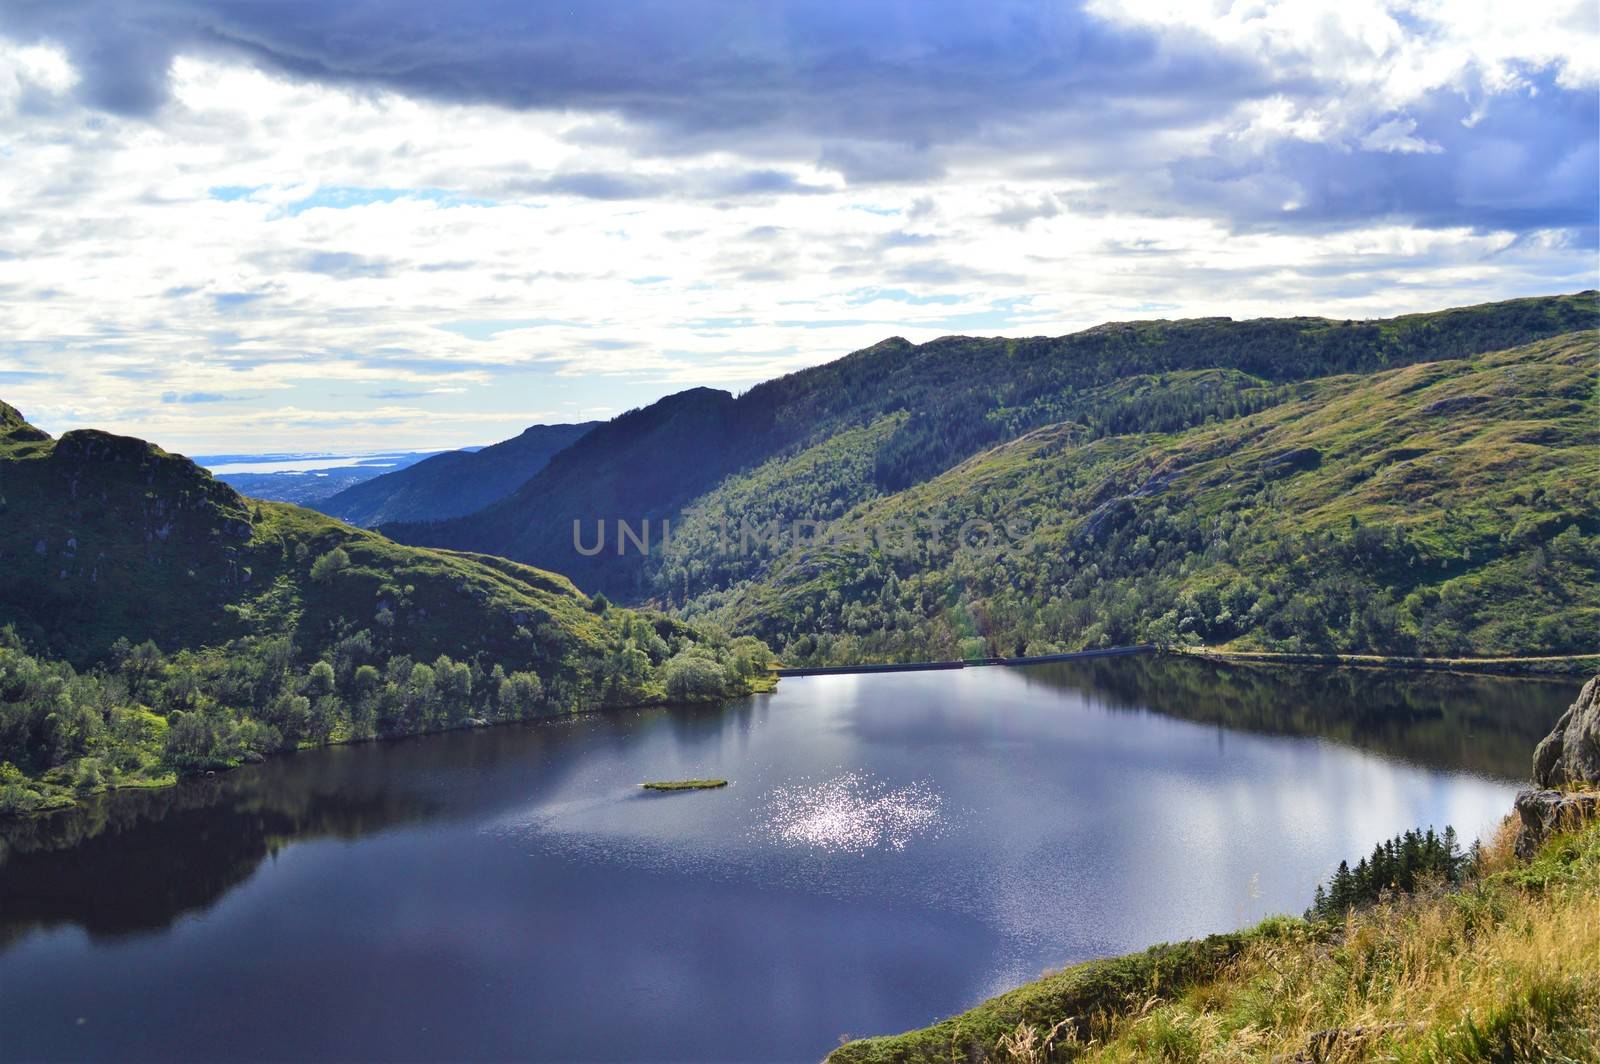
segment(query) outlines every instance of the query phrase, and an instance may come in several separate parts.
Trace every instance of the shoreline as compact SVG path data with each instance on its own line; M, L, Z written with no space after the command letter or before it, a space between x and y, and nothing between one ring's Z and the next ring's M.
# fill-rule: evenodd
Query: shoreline
M1227 663L1328 666L1558 678L1600 672L1600 653L1587 655L1521 656L1473 658L1442 658L1333 653L1232 650L1210 647L1165 647L1149 644L1125 646L1011 658L997 657L914 662L864 663L848 665L772 667L772 674L780 678L814 676L934 671L997 666L1021 666L1141 654L1171 654Z
M87 800L129 791L158 791L228 774L246 767L309 752L370 744L429 738L447 734L511 726L554 723L592 715L678 706L683 707L726 705L759 695L772 694L778 681L774 678L767 682L758 683L749 691L719 699L689 702L665 700L613 705L603 705L511 720L468 718L457 724L407 733L356 737L344 736L324 742L278 750L258 759L249 759L196 772L182 773L171 770L159 777L128 780L107 784L96 790L73 794L68 801L18 813L0 813L0 831L9 825L67 813L81 808Z
M1289 665L1311 665L1449 672L1514 676L1559 678L1574 675L1592 674L1600 670L1600 654L1477 658L1440 658L1328 653L1227 650L1207 647L1173 647L1166 652L1225 663Z

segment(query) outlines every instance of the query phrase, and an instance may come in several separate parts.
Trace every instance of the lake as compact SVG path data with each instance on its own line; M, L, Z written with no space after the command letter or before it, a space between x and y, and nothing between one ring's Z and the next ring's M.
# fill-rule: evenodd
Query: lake
M784 679L777 692L720 708L654 708L308 752L166 790L105 796L74 813L11 826L0 866L0 1055L9 1059L818 1060L844 1035L891 1033L958 1011L1051 967L1247 924L1273 912L1300 912L1336 863L1407 827L1452 824L1469 840L1506 814L1535 744L1574 696L1577 684L1414 673L1232 666L1142 656L1032 667ZM641 780L723 776L727 789L663 794L641 792Z

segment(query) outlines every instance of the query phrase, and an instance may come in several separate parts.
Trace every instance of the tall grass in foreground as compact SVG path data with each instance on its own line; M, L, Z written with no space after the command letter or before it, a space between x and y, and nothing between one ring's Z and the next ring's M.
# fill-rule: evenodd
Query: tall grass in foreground
M1078 1055L1090 1061L1229 1061L1279 1058L1290 1061L1600 1061L1600 830L1592 829L1578 837L1557 840L1528 868L1503 870L1458 893L1435 889L1351 914L1332 942L1311 931L1255 942L1217 977L1165 1002L1154 1000L1108 1030L1105 1042Z
M838 1061L985 1060L1034 1064L1045 1061L1306 1062L1600 1062L1600 823L1556 838L1529 864L1516 864L1503 840L1484 847L1478 878L1456 888L1438 882L1332 921L1270 920L1249 932L1166 949L1209 948L1214 962L1181 968L1145 963L1150 954L1089 963L1030 984L930 1029L844 1045L835 1054ZM1106 982L1105 974L1144 963L1136 982ZM1099 983L1111 992L1083 992Z

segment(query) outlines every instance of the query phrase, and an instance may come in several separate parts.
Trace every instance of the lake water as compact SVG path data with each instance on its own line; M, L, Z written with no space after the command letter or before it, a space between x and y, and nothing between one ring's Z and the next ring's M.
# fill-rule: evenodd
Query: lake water
M1299 912L1336 863L1409 826L1453 824L1469 839L1504 815L1535 743L1574 695L1575 684L1345 670L1230 668L1189 660L1122 658L1067 665L783 680L778 692L719 709L657 708L311 752L163 791L109 796L74 814L12 827L0 874L0 1056L14 1059L817 1060L844 1034L888 1033L930 1022L1057 965L1248 924L1271 912ZM725 776L724 790L645 795L641 780Z

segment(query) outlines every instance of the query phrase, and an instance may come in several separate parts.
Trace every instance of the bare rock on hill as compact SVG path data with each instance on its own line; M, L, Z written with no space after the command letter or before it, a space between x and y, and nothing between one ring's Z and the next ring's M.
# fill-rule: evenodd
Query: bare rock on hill
M1600 791L1567 792L1552 790L1523 790L1515 798L1515 811L1519 821L1515 850L1520 859L1529 860L1535 856L1546 839L1559 832L1575 830L1600 816Z
M1551 733L1537 745L1533 760L1533 782L1538 789L1520 791L1515 800L1516 814L1519 820L1516 851L1525 860L1535 855L1545 839L1555 832L1573 830L1600 815L1600 790L1588 789L1600 784L1600 675L1587 681L1578 697L1557 722Z
M1541 789L1600 784L1600 675L1587 682L1575 702L1558 721L1552 731L1536 748L1533 761L1533 783Z

